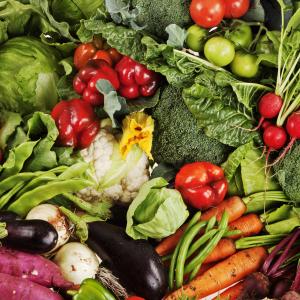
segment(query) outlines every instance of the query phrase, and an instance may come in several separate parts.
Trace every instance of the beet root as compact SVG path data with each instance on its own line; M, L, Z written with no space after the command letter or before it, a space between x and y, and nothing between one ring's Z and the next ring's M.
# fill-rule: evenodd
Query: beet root
M237 299L238 300L252 300L261 299L268 296L270 291L270 282L267 276L260 272L256 272L252 274L251 274L245 278L244 283L244 289L242 293Z

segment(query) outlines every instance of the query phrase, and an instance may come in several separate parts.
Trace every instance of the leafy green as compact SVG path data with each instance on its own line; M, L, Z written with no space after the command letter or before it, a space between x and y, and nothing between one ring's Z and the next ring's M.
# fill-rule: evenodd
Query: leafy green
M258 192L265 191L273 191L281 189L278 184L272 176L272 172L266 171L266 167L265 158L258 149L252 149L247 152L244 159L241 162L241 172L243 184L245 195L247 195Z
M30 171L34 171L47 169L51 169L57 165L57 159L55 151L51 150L59 134L58 130L56 127L55 122L51 116L40 112L36 112L28 121L27 125L28 129L27 136L32 140L40 139L38 143L34 149L32 158L26 163L26 170Z
M167 45L168 45L175 48L182 49L186 38L187 36L187 31L179 26L175 24L170 24L165 29L169 36L167 41Z
M57 52L36 39L29 37L18 37L9 40L4 45L0 46L0 108L25 114L37 111L48 111L54 106L58 98L56 87L59 75L59 56Z
M148 237L157 238L162 238L170 235L176 231L184 222L188 216L188 212L186 207L179 192L173 189L167 189L165 186L169 183L161 177L150 180L143 185L138 194L129 207L127 214L127 220L126 233L134 239L147 239Z
M213 72L210 74L206 72L202 79L207 80L207 85L195 83L191 88L184 89L183 94L184 102L197 120L199 125L209 137L215 138L221 142L230 146L237 147L246 143L258 136L257 132L249 131L253 126L252 120L243 106L236 105L233 94L222 90L215 84Z

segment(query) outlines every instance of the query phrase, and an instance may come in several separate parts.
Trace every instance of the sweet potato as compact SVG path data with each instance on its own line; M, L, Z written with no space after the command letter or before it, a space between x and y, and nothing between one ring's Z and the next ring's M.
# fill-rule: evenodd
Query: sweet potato
M0 299L15 300L63 300L63 298L58 294L54 292L47 288L35 283L23 278L20 278L5 274L0 273Z
M49 260L39 255L35 255L23 252L12 250L4 247L0 247L0 273L6 274L18 277L22 277L46 287L55 287L67 289L73 286L73 284L64 279L61 273L60 269L56 264Z

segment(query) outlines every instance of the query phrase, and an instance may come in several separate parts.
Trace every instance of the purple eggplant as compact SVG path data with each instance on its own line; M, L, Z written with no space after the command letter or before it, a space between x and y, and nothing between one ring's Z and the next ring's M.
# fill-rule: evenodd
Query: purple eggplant
M49 223L43 220L14 220L10 221L6 221L5 224L6 224L7 236L3 239L1 241L3 244L11 248L37 254L45 253L53 249L56 245L58 238L58 234L55 228Z
M103 222L95 222L89 223L89 237L87 243L101 258L104 266L111 270L114 275L119 278L120 282L127 290L136 294L148 300L161 300L165 294L167 289L167 280L164 266L159 256L149 242L142 240L134 240L128 236L123 228Z

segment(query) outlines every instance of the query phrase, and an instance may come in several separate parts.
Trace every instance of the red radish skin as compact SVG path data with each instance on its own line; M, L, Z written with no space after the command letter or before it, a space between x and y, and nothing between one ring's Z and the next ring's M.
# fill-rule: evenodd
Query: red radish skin
M287 135L285 130L284 129L284 128L273 125L269 125L265 130L263 136L264 144L269 147L270 150L278 150L282 148L286 144L287 140Z
M0 273L0 295L1 295L0 299L15 300L63 300L63 297L47 288L23 278L20 278L5 274Z
M266 118L267 119L272 119L278 116L283 104L283 102L282 98L274 93L270 92L261 97L261 98L258 104L258 111L261 117L257 126L254 130L254 131L259 129L262 125Z
M268 121L269 120L264 120L261 126L263 130L264 130L271 125L273 125L272 122Z
M70 288L74 285L72 283L64 279L61 273L60 269L56 264L49 260L39 255L30 254L23 252L11 250L4 247L0 247L0 273L8 274L13 276L25 278L31 281L46 287L56 287L66 289ZM1 288L0 290L0 296L1 294ZM36 298L40 300L42 299Z
M290 141L283 151L282 152L272 164L268 166L273 166L276 164L285 157L285 156L294 144L296 140L300 139L300 111L298 111L293 113L288 117L286 126L286 130L291 139L290 140Z

